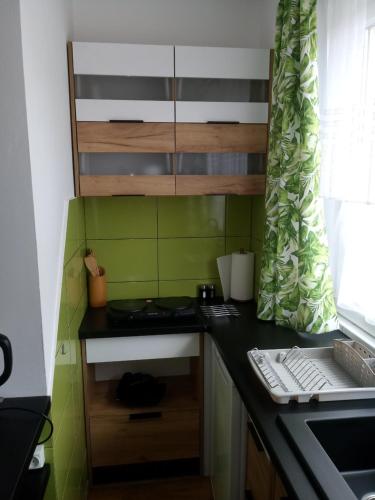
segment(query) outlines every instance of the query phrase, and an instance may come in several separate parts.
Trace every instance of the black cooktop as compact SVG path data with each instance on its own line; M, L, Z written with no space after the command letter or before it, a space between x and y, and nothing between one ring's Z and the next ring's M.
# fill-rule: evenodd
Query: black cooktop
M108 302L107 309L107 315L110 320L116 324L130 324L141 321L158 321L163 320L172 322L177 320L182 321L186 319L197 317L197 309L195 301L189 297L171 297L164 298L125 300L116 300Z

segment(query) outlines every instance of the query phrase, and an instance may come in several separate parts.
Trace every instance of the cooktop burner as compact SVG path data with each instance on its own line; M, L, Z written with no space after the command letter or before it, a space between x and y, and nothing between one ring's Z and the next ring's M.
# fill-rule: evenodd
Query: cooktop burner
M169 319L172 320L195 317L197 313L193 300L188 297L171 297L169 298L141 299L129 300L116 300L108 302L107 313L110 319L115 322L120 323L148 320L165 320Z

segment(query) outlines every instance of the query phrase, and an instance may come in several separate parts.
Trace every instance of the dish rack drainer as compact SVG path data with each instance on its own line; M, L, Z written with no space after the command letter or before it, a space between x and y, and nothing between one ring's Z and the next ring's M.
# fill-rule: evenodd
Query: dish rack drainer
M334 340L332 347L316 348L300 348L296 346L288 350L283 349L261 350L254 348L247 353L250 363L275 402L285 404L292 400L300 402L306 402L312 399L323 401L375 398L375 354L359 342L355 341Z

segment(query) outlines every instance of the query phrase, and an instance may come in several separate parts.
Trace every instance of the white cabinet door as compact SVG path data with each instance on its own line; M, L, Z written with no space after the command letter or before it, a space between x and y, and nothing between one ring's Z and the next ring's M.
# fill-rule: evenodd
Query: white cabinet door
M78 75L107 75L130 76L161 77L174 77L174 46L164 45L130 44L110 43L95 43L73 42L73 57L74 73Z
M246 412L231 378L216 348L213 345L212 363L211 438L211 474L214 496L215 500L240 500L244 499L245 483L245 458L246 452L245 448L246 438Z
M267 80L269 77L269 69L270 51L266 49L233 48L215 47L207 47L175 46L175 77L203 78L219 78L242 79L260 79Z

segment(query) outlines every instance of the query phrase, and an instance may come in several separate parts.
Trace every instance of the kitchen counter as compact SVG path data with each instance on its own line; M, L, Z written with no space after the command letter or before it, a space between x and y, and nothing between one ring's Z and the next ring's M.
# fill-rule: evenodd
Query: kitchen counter
M246 353L255 346L261 349L289 348L296 345L303 347L320 347L330 345L335 338L346 338L341 332L337 330L328 334L316 335L300 334L292 330L277 326L272 322L259 321L256 317L255 303L235 304L241 313L240 317L229 317L213 318L206 322L206 330L210 333L239 392L247 410L257 429L271 457L281 476L291 498L297 498L303 500L315 500L326 497L303 466L302 462L283 432L277 420L280 414L305 414L318 415L320 411L331 412L334 417L341 411L351 409L375 408L375 400L365 400L334 402L317 402L282 405L276 404L266 392L263 386L251 368ZM94 311L88 310L80 331L81 338L100 338L116 336L139 335L140 332L112 329L105 318L105 308ZM340 500L353 499L353 496L340 496Z
M50 397L13 398L4 399L0 404L0 471L1 476L0 487L0 499L5 500L31 498L35 499L43 498L44 491L48 478L48 467L39 471L29 471L28 468L44 425L44 418L31 412L48 414L50 406ZM21 411L10 408L23 408L31 411ZM27 485L27 496L25 496L25 485Z

